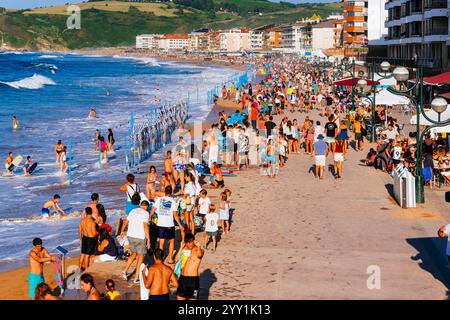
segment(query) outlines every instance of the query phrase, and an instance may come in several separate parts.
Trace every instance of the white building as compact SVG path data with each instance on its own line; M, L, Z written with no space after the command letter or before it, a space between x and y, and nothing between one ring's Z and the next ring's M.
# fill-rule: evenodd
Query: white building
M326 21L313 25L312 26L312 50L315 51L329 49L334 47L334 27L331 21Z
M243 50L250 50L251 46L250 33L248 29L234 28L220 33L220 51L227 52L240 52Z
M385 25L386 19L387 21L388 13L385 9L385 5L388 0L368 0L367 17L367 24L368 34L367 38L370 45L375 44L387 34L388 30Z
M189 47L190 42L189 37L187 34L165 34L159 38L158 41L158 47L160 50L169 51L178 51L187 50Z
M253 30L251 31L250 32L250 49L254 51L259 51L263 50L264 44L264 32L259 30Z
M281 51L288 53L294 53L305 54L306 51L310 51L312 48L312 25L308 23L301 22L286 26L282 28L283 40L283 45Z
M158 43L157 39L162 35L152 34L144 34L142 35L138 35L136 38L136 49L157 49Z

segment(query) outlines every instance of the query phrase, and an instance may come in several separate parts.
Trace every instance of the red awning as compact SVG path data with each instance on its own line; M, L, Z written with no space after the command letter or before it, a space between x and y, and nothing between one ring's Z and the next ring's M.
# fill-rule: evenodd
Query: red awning
M334 85L339 86L357 86L360 79L361 78L355 77L357 78L347 78L339 80L333 82ZM372 81L370 80L365 80L367 81L367 85L371 86L372 85ZM380 84L380 82L376 81L375 82L376 85Z
M424 84L437 86L445 84L450 84L450 72L446 72L433 76L429 77L425 77L423 78ZM416 81L415 79L411 79L410 82L414 82Z

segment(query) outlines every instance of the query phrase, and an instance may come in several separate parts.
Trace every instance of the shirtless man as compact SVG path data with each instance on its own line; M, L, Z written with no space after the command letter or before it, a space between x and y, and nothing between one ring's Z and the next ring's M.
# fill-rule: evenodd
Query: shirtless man
M195 236L189 233L185 235L185 244L178 254L177 260L181 259L181 255L188 256L187 260L182 268L181 275L178 281L177 300L197 300L199 297L200 282L199 271L200 264L202 259L204 255L204 251L200 248L199 243L195 241Z
M169 180L173 191L175 190L175 185L176 187L174 176L174 169L173 162L171 156L172 156L172 152L171 151L167 151L167 156L164 162L165 173L164 174L168 180Z
M97 246L97 237L98 233L97 229L97 225L95 221L92 216L92 208L86 207L85 209L86 217L81 220L79 224L78 230L78 234L81 245L81 254L80 258L79 265L82 271L86 270L89 266L90 257L95 254Z
M57 194L55 194L52 200L47 201L44 205L41 211L41 213L43 218L49 218L50 216L50 208L54 208L52 209L55 210L55 214L59 214L61 217L67 214L62 210L58 204L58 203L60 200L60 196Z
M95 220L97 220L99 213L97 207L97 206L99 202L99 196L97 193L93 193L91 196L91 203L90 203L86 206L89 207L92 209L92 218ZM82 214L82 218L85 218L86 216L86 211L84 210Z
M42 245L42 240L39 238L35 238L33 241L34 248L29 252L29 262L30 270L28 274L29 290L29 297L33 299L35 298L35 290L37 286L41 283L45 282L43 274L43 264L49 261L53 262L57 259L53 256L51 256L48 252Z
M154 256L155 264L151 266L148 270L148 275L146 275L145 268L142 272L143 279L145 286L150 292L148 300L169 300L170 292L169 286L176 288L178 287L178 282L176 278L172 269L168 266L164 264L164 252L160 249L155 249Z

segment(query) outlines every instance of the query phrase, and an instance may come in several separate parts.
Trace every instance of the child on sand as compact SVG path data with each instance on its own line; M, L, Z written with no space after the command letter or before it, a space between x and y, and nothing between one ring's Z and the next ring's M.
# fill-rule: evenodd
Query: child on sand
M213 204L212 203L209 207L209 212L205 217L206 224L205 231L205 249L209 248L208 247L209 241L212 237L213 245L213 250L212 248L213 253L215 253L217 245L216 236L217 238L218 229L218 225L219 215L215 212L216 208L217 207Z
M109 300L122 300L122 298L120 292L115 289L115 284L113 280L112 279L108 279L106 282L107 293L106 291L106 293Z
M228 197L226 193L227 192L222 192L221 195L220 209L219 214L219 218L221 223L222 231L225 235L228 234L229 230L229 202L227 201Z
M47 201L44 205L41 211L42 217L45 218L49 218L50 216L50 208L52 208L55 210L55 214L59 214L61 217L67 214L59 207L58 202L59 202L61 197L57 194L55 194L52 200Z
M207 196L207 191L203 189L200 192L200 197L198 200L198 213L202 220L202 223L206 222L204 220L205 215L207 215L209 211L209 207L211 203L210 199Z

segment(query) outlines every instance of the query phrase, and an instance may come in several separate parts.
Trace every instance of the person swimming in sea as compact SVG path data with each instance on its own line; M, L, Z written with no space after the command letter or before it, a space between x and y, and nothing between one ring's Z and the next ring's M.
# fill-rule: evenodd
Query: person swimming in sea
M110 96L110 92L109 89L106 89L106 96Z
M13 129L18 129L19 126L19 122L16 116L13 116Z
M91 109L88 117L90 119L95 119L97 118L97 114L95 109Z
M31 165L32 165L31 160L31 156L27 156L27 157L23 166L23 170L25 175L30 175L30 173L28 171Z
M10 168L14 158L13 156L13 152L9 152L7 158L5 160L5 167L9 173L12 173L13 170L10 170Z
M59 204L58 204L61 198L58 194L55 194L52 200L47 201L43 206L42 211L41 209L42 218L49 218L50 216L50 209L51 207L55 211L54 215L59 214L61 218L62 217L66 215L68 215L60 208Z

